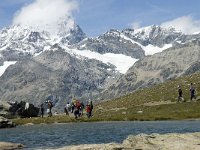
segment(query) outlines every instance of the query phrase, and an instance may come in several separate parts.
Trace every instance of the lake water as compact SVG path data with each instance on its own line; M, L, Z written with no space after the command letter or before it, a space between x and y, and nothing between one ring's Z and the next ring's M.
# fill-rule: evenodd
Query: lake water
M132 134L134 135L142 133L148 133L146 134L155 133L166 133L175 132L179 133L194 132L200 132L200 121L145 121L141 122L104 122L82 123L78 123L56 124L43 125L23 126L19 126L15 128L7 129L0 129L0 141L13 142L17 143L21 143L27 146L26 150L27 149L31 150L40 149L57 148L70 145L84 144L99 143L103 143L116 142L121 143L128 135Z

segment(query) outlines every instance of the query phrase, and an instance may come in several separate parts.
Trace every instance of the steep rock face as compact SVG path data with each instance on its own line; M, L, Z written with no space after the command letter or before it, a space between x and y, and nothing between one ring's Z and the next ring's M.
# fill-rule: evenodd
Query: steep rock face
M53 44L59 43L68 45L72 45L77 43L81 41L85 38L86 38L86 35L79 26L79 25L76 24L72 19L72 18L65 16L68 18L65 18L65 17L59 20L56 30L57 30L57 32L55 36L53 36L54 40L55 43Z
M60 109L62 109L62 106L73 97L81 98L83 100L88 100L92 94L96 94L109 85L110 82L112 82L113 78L108 78L108 76L116 78L120 74L114 71L114 66L110 65L103 64L102 62L94 60L89 60L85 58L76 58L76 56L73 57L62 49L57 46L57 50L53 51L47 51L36 57L30 59L17 62L16 64L8 68L0 79L1 86L0 90L1 100L21 101L21 100L35 104L36 106L45 100L50 95L58 96L59 102L58 100L57 106L61 106Z
M107 98L111 98L126 94L138 89L139 88L148 87L155 84L159 83L178 77L182 75L188 75L196 72L199 71L200 46L199 42L192 42L183 45L166 50L160 53L155 54L151 56L148 56L143 59L142 59L137 62L128 70L126 74L119 79L112 85L106 90L103 92L102 96Z
M77 44L78 43L84 39L86 38L86 36L84 32L82 30L78 25L74 25L74 28L70 29L69 33L61 32L59 33L59 37L61 37L60 43L61 41L62 45L63 43L67 44L66 43L69 45Z

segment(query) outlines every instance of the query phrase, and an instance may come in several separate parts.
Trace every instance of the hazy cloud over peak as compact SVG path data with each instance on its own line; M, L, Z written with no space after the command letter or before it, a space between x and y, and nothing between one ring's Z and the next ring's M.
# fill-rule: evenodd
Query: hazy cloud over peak
M184 16L177 18L173 20L162 23L161 26L165 28L172 27L176 29L177 30L179 30L186 34L192 34L200 32L200 20L196 20L191 16Z
M73 11L78 9L78 4L76 0L34 0L32 3L25 6L20 9L14 16L13 20L13 24L18 24L31 26L38 29L39 30L47 30L51 32L52 34L54 33L58 33L57 29L61 19L65 18L67 23L67 28L69 28L69 29L73 26L73 22L72 13Z
M132 28L135 29L141 28L141 22L133 22L131 25Z

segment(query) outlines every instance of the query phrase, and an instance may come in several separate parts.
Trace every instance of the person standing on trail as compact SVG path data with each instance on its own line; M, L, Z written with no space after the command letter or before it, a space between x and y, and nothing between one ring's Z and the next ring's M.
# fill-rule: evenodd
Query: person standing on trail
M88 103L86 106L87 117L90 118L92 114L91 115L91 111L92 113L90 105Z
M44 105L43 102L40 106L41 114L42 119L43 118L44 112Z
M92 117L93 113L92 115L93 107L93 103L91 99L89 102L89 105L91 110L92 111L90 112Z
M52 115L52 109L53 105L51 101L49 100L48 99L47 108L48 117L51 117Z
M190 95L191 97L190 98L191 102L194 97L196 100L196 91L194 86L192 82L190 85Z
M183 101L184 100L183 97L183 93L181 88L179 84L178 87L178 98L177 102Z
M67 110L67 105L64 107L64 111L67 116L69 116L68 109Z

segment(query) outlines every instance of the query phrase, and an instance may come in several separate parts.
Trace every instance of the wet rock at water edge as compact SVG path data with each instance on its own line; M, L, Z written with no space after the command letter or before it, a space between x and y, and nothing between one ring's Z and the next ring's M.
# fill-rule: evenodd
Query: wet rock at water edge
M8 119L1 116L0 117L0 128L11 128L16 126L17 125Z
M17 143L4 142L0 142L0 150L16 150L23 149L25 146L21 144Z

